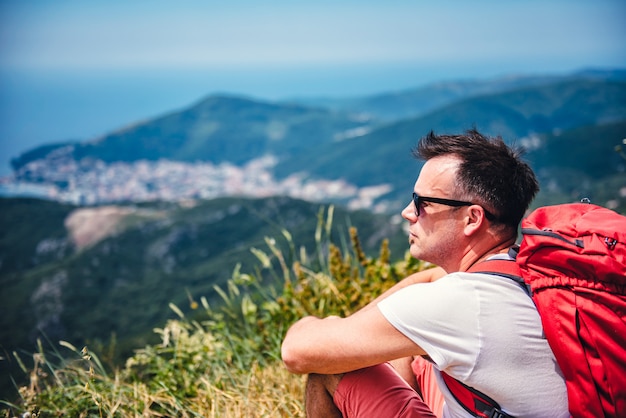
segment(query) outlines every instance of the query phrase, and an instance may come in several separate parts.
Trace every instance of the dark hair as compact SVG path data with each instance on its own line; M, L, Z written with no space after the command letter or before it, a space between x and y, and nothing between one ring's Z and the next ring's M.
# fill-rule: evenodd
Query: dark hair
M466 196L454 196L475 202L494 214L500 223L517 228L526 211L539 189L538 181L529 165L521 159L524 152L523 148L507 146L501 137L490 138L481 134L475 129L470 129L463 135L436 135L432 132L420 139L412 154L419 159L428 160L438 156L453 155L461 159L456 181L459 188Z

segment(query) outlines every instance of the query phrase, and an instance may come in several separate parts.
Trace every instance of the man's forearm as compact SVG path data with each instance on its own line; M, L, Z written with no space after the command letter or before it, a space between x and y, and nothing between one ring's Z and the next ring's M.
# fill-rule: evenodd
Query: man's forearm
M446 274L442 269L436 268L419 272L406 277L362 309L345 318L333 316L324 318L304 317L292 325L285 336L281 349L281 357L290 372L302 374L306 373L337 374L395 359L424 354L423 350L389 323L378 309L373 309L379 301L406 287L414 284L431 282ZM382 339L386 344L379 344Z

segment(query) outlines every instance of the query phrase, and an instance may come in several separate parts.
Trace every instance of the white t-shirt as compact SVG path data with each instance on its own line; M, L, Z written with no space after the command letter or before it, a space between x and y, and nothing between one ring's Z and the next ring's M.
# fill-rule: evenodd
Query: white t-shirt
M452 273L432 283L412 285L393 294L378 304L380 311L392 325L422 348L434 362L435 368L446 372L450 375L496 400L504 411L516 417L568 417L566 386L560 370L543 334L540 318L531 299L519 285L510 279L488 274L464 273ZM472 417L454 399L441 380L437 371L439 385L445 398L444 417Z

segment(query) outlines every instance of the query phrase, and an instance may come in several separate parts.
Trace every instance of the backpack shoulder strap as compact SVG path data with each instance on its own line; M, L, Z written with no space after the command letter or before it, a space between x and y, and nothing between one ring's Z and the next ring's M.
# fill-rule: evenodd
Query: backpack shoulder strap
M441 376L448 389L458 403L467 411L475 417L486 418L511 418L513 417L502 411L498 403L490 397L450 376L446 373L442 371ZM468 271L472 273L480 273L496 275L515 281L530 295L530 289L524 281L521 275L521 271L517 262L513 259L493 259L483 261L472 266ZM516 249L512 249L509 253L514 259L516 255Z
M475 417L484 418L515 418L501 410L500 406L495 400L452 377L445 372L441 372L442 378L448 389L455 399L464 409Z
M499 259L489 259L473 265L466 271L473 273L480 273L496 275L510 279L518 283L530 297L531 295L530 287L523 279L519 265L515 260ZM510 255L516 255L517 251L512 248L509 252Z

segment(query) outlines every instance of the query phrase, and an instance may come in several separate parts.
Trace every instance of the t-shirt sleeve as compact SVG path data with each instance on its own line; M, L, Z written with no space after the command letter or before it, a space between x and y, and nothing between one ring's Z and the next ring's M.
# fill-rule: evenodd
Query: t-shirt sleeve
M430 357L440 370L450 367L457 367L456 374L460 376L467 376L472 370L465 366L475 364L480 350L480 334L478 314L479 304L474 286L454 273L434 282L412 285L393 294L379 303L378 307L382 314L393 326L423 349Z

